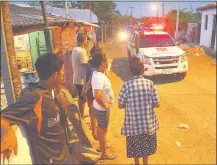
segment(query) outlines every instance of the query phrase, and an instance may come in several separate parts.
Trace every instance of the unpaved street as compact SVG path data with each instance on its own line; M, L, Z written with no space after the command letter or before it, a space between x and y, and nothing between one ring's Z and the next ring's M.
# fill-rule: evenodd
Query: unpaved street
M158 149L156 154L150 157L149 162L151 164L216 164L216 66L214 64L212 59L206 56L195 56L192 54L188 54L189 62L189 71L187 76L183 81L174 76L162 76L154 78L154 82L156 83L160 95L161 103L160 108L155 110L160 123L160 128L157 134L158 136ZM112 161L101 161L97 164L128 164L133 163L133 159L127 159L126 156L125 137L120 135L120 133L124 117L124 110L119 110L117 106L117 100L116 103L112 109L111 120L109 131L108 139L112 146L110 150L112 153L116 154L117 159ZM108 55L114 57L112 71L110 76L117 99L119 92L124 81L129 80L131 77L128 67L128 62L126 48L116 43L117 44L110 45L108 49ZM176 127L182 123L187 124L190 129L180 129ZM176 141L181 142L181 147L176 146Z

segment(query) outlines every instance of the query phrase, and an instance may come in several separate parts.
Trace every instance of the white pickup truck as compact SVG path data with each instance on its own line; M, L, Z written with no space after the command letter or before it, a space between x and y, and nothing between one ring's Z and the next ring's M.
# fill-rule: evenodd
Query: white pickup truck
M184 79L187 73L188 69L188 60L187 56L183 50L176 45L171 37L167 32L159 31L135 31L128 42L128 46L127 47L128 51L128 55L129 57L136 56L140 58L143 62L144 64L145 71L144 75L149 76L171 74L177 74L181 77L180 78Z

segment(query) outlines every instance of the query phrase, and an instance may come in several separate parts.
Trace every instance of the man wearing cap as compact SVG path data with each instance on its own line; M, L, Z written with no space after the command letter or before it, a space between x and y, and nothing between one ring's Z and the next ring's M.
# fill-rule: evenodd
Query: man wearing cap
M78 104L81 115L81 116L84 120L84 113L85 105L86 101L83 94L84 92L84 84L86 76L86 69L88 65L88 58L85 46L87 43L87 36L83 33L79 33L77 36L77 46L73 49L71 59L72 63L73 75L73 83L75 84L79 97Z

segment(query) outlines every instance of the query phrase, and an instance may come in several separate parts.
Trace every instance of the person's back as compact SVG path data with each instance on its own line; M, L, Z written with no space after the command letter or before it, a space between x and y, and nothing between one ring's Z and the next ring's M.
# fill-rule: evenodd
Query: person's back
M157 118L155 114L154 109L159 107L159 101L160 101L157 90L153 82L149 80L144 78L144 65L142 61L137 57L130 58L129 67L131 72L134 76L130 81L125 82L120 92L118 101L119 103L118 107L121 109L125 107L125 117L124 122L121 133L126 136L127 158L134 158L135 164L139 164L139 158L143 158L143 164L148 164L148 156L152 155L156 152L157 148L157 143L156 132L159 128L159 124Z
M50 161L57 163L61 163L64 162L64 159L68 159L67 157L68 149L64 132L60 119L60 112L51 94L46 90L38 87L35 89L24 89L23 94L17 102L3 110L1 114L4 119L8 120L12 120L14 121L9 123L12 125L17 122L22 123L26 129L29 140L31 144L31 148L33 153L35 162L38 164L52 163ZM55 134L57 136L51 136Z
M86 75L86 69L88 64L88 60L87 53L85 49L85 46L87 42L87 36L83 33L79 33L77 36L77 46L73 49L71 59L73 71L73 84L75 85L79 97L78 104L82 119L83 117L84 119L84 115L85 105L86 101L84 97L84 87Z
M82 63L87 62L87 58L86 51L84 48L80 47L79 48L78 46L73 49L71 59L72 63L73 75L73 83L76 84L81 84L81 86L84 82L84 80L86 73L86 67L85 69L82 65Z
M31 88L24 89L20 98L13 104L9 106L4 110L1 111L1 120L4 122L1 122L1 134L3 132L3 136L1 136L1 147L2 145L1 152L6 156L11 156L7 154L12 152L12 150L16 150L17 146L17 140L14 131L9 127L16 124L20 124L24 126L27 132L28 138L30 142L34 158L36 164L66 164L70 159L70 155L66 137L61 118L62 117L61 112L56 103L52 95L52 90L58 83L56 78L56 74L63 72L63 63L60 58L52 54L46 54L38 58L36 62L36 69L39 76L39 82L37 86L32 85Z
M125 82L123 87L126 89L125 93L125 97L127 97L126 109L125 114L126 112L126 122L131 121L126 124L130 127L135 129L131 129L128 133L130 135L140 134L145 132L149 134L150 133L151 135L153 130L154 132L156 128L154 128L158 122L155 114L153 110L154 106L154 102L155 102L159 101L157 99L159 98L155 98L156 94L155 93L154 84L151 80L145 79L143 75L139 75L141 76L134 76L133 79L129 80L130 81ZM141 119L142 120L137 120L137 119Z

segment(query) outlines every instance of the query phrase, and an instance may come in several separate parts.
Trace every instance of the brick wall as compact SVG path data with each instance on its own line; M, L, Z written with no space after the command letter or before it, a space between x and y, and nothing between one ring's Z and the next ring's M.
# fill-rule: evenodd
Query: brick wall
M72 51L76 44L76 33L75 29L71 26L68 27L62 31L61 35L62 45L62 54L65 54L67 51L68 48L68 51Z

